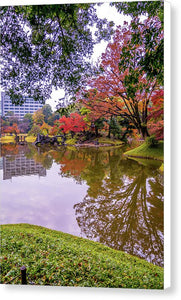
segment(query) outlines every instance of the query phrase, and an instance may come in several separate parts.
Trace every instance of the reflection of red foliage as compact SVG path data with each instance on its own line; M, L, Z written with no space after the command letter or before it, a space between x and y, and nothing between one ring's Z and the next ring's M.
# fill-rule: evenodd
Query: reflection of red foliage
M19 147L16 145L9 144L5 144L1 146L1 155L4 156L8 154L15 155L19 153Z
M58 127L63 130L64 133L67 133L71 131L75 133L80 132L85 130L87 126L82 116L76 113L72 113L71 115L70 113L70 117L63 116L63 117L59 119L60 126Z
M75 176L79 176L81 173L85 168L87 164L86 163L86 162L80 159L76 159L70 160L68 158L64 157L63 158L61 162L62 166L61 167L61 171L64 173L70 172L71 174L71 175Z
M89 163L88 160L84 161L81 153L80 153L74 158L68 157L70 156L70 152L68 151L66 151L62 157L60 153L56 151L52 152L51 153L52 157L54 158L57 163L61 164L61 171L66 174L66 173L70 173L73 176L79 176L83 170L87 167L88 163Z

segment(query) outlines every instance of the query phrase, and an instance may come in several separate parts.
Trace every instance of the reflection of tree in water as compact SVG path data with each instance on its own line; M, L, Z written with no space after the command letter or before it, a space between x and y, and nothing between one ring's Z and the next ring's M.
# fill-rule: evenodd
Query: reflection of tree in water
M26 153L26 157L29 158L33 158L36 163L40 163L46 170L51 169L53 163L53 159L49 148L45 145L45 147L36 147L33 145L28 145L28 147L29 151Z
M13 144L7 143L9 144L1 144L0 147L0 152L2 157L9 156L11 156L12 159L15 159L15 156L19 154L23 154L22 153L26 156L28 156L28 154L30 151L29 146L27 145L23 145Z
M155 264L162 265L163 263L163 189L163 185L161 181L162 176L155 171L144 167L133 161L121 160L119 163L114 156L110 158L110 172L107 177L103 179L97 194L92 192L92 186L90 187L86 196L83 201L74 206L77 217L77 221L82 231L88 238L96 240L113 248L127 252L145 259Z
M88 186L87 194L83 201L75 205L75 212L77 217L77 221L82 231L88 238L93 239L116 249L125 251L131 254L136 255L154 263L154 264L163 265L163 176L156 171L157 166L144 166L133 160L123 159L121 149L114 149L110 150L106 149L70 149L63 147L57 151L53 148L42 147L38 149L31 145L23 149L27 158L32 158L43 165L47 169L51 168L53 161L60 165L60 176L73 178L79 184L85 182ZM4 152L8 153L12 150L19 153L20 149L16 147L12 148L4 148ZM147 160L146 164L151 163Z
M88 186L94 186L93 191L95 191L100 185L105 175L106 169L107 164L108 166L108 156L107 151L100 152L95 149L87 149L83 148L85 149L73 150L68 149L61 155L53 154L53 157L57 156L55 160L57 162L60 164L60 173L62 177L66 177L73 178L78 183L86 182Z
M163 176L158 173L155 166L150 163L151 167L142 165L133 160L123 159L121 149L107 150L102 151L98 149L79 149L79 151L65 149L59 152L55 151L51 153L55 161L60 164L60 176L73 178L78 183L86 182L88 186L87 194L83 201L75 205L75 210L77 217L77 221L82 231L88 238L93 239L116 249L125 251L143 258L156 264L162 265L163 255L163 184L162 180Z

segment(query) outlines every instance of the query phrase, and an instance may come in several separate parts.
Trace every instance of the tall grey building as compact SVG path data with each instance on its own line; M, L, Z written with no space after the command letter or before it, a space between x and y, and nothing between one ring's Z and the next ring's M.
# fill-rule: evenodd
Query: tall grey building
M6 92L1 92L1 110L0 112L2 116L8 115L9 112L13 112L16 117L17 115L18 119L22 120L25 114L29 113L32 114L43 106L44 104L38 102L33 100L32 98L26 97L25 98L25 102L21 105L16 105L12 104L11 100L9 96L4 93Z

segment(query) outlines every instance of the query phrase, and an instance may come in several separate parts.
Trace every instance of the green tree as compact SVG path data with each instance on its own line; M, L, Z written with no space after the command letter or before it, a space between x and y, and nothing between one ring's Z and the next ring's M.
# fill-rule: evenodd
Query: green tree
M164 73L164 39L162 31L163 31L164 15L164 2L162 1L143 1L117 2L110 4L117 8L118 12L122 13L126 15L130 15L133 19L132 26L133 31L132 36L132 44L143 44L145 48L145 52L139 61L140 66L143 71L147 74L147 77L154 79L156 78L159 83L163 85ZM149 28L146 27L140 19L140 16L144 16L150 19L150 23ZM124 60L129 59L129 51L124 54ZM143 28L143 35L139 29L140 23ZM158 37L161 36L161 38Z
M18 118L15 114L14 116L14 112L10 111L8 111L5 116L6 118L7 120L8 118L9 124L11 127L14 123L18 124L19 122Z
M44 120L46 124L48 122L48 118L52 115L52 109L50 105L49 104L45 104L42 108L42 112L44 116Z
M113 21L108 24L105 19L101 20L97 17L95 4L59 4L55 5L9 6L0 8L1 20L1 48L2 66L1 83L9 95L14 103L23 103L23 96L25 93L35 99L43 102L50 97L53 87L58 88L63 88L69 91L69 93L73 93L81 86L83 78L90 68L91 64L88 61L93 52L94 44L102 39L107 40L112 32L113 28ZM95 25L96 30L92 32L91 27Z
M27 122L28 127L28 131L31 130L31 129L33 125L33 119L32 114L28 113L24 115L23 120L26 124Z
M55 121L60 119L60 113L58 112L53 112L55 113L51 113L53 114L49 116L47 122L50 126L53 126Z
M40 128L41 127L37 125L35 124L34 124L31 129L28 133L28 135L29 135L37 136L38 132L40 134L42 134L42 132Z

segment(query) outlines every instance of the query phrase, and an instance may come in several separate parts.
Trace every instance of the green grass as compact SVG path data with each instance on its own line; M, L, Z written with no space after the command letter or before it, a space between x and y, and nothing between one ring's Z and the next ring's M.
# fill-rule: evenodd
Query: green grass
M15 141L15 136L11 136L8 135L4 136L0 138L0 142L3 144L10 143L14 143Z
M36 139L36 137L34 136L26 136L26 141L29 143L34 143Z
M5 135L7 136L4 136L0 138L0 142L3 144L10 143L15 143L15 135L11 136L9 135ZM32 143L35 142L36 138L37 137L31 136L27 136L27 134L21 134L18 136L26 136L25 140L28 142Z
M161 172L164 172L164 164L163 162L159 169Z
M6 283L19 274L21 265L26 266L29 279L38 285L50 285L73 286L129 288L158 289L163 289L163 268L154 265L138 258L110 248L99 243L42 227L25 224L17 224L15 225L1 225L2 252L1 253L2 258L1 267L1 283ZM20 284L20 280L18 278L11 283Z
M124 155L128 156L144 158L151 158L156 159L163 160L164 156L163 155L163 143L164 142L160 141L157 146L151 147L145 142L138 147L135 148L128 151L124 153Z
M77 141L77 139L75 138L69 138L71 139L67 139L65 142L66 145L75 145Z

